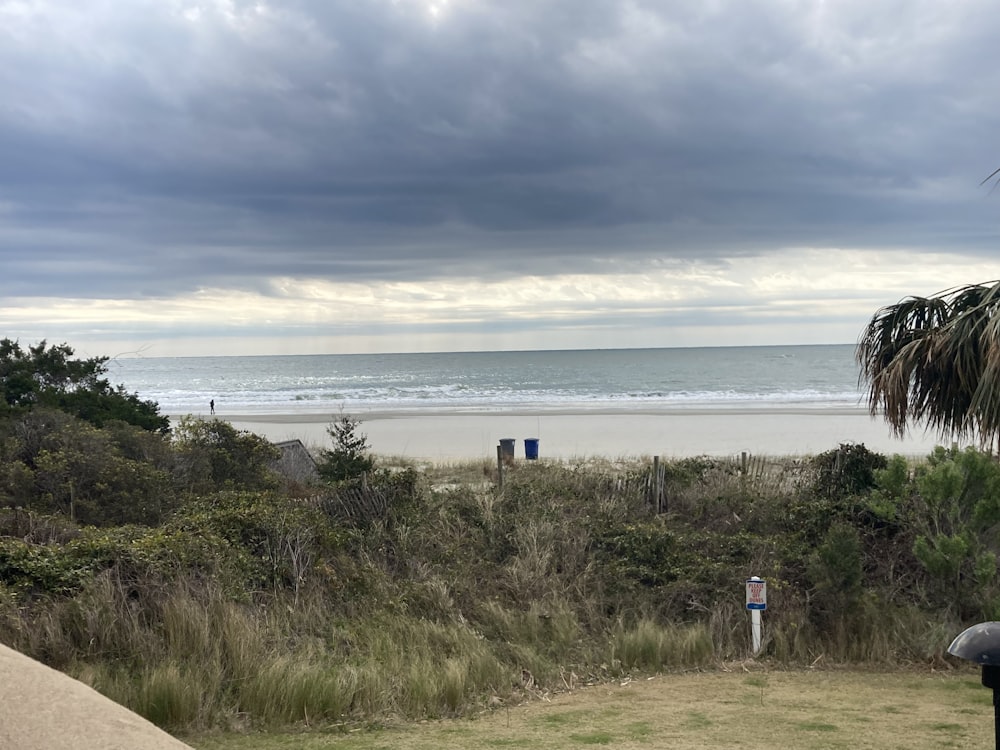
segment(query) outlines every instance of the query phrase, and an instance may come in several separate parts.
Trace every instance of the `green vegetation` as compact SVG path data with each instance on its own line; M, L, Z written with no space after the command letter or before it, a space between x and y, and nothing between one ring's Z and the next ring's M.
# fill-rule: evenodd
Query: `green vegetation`
M64 344L49 347L45 341L24 350L16 340L0 339L0 416L8 417L24 413L38 407L49 407L70 414L98 427L113 421L122 421L148 430L167 431L169 424L167 418L160 415L156 403L141 400L134 394L128 393L122 386L112 387L105 378L107 358L73 359L73 349Z
M1000 616L1000 582L997 577L1000 466L983 452L940 449L918 464L847 444L809 460L697 458L666 462L667 513L657 513L648 493L651 468L643 462L513 463L498 489L491 463L423 468L374 464L357 421L343 415L331 430L335 446L321 455L321 467L350 456L311 488L283 483L273 474L274 449L263 439L219 421L184 420L170 433L115 419L99 425L57 407L62 382L45 400L15 400L0 422L0 640L81 679L170 730L369 725L395 720L465 715L559 691L666 670L702 669L748 656L742 580L758 574L769 582L763 658L775 664L851 663L878 666L943 663L945 647L965 623ZM573 729L575 744L614 744L625 730ZM818 715L802 717L800 732L832 732L842 725ZM708 715L695 712L686 721L714 725Z
M342 414L327 430L332 443L331 448L321 450L318 465L320 476L328 482L335 482L358 477L372 471L375 467L374 457L370 455L367 436L359 432L361 423L358 419L346 414Z

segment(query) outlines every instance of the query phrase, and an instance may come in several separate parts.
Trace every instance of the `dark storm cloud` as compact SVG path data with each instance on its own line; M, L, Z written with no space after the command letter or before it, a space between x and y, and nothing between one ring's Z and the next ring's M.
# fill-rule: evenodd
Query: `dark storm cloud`
M410 279L452 275L489 276L566 271L598 272L609 258L724 257L795 245L936 248L986 253L996 247L995 205L975 183L998 165L995 42L1000 17L985 3L891 2L723 2L684 5L593 0L440 3L436 18L422 1L70 3L0 4L0 295L157 296L212 285L265 288L268 275L312 276L340 280Z

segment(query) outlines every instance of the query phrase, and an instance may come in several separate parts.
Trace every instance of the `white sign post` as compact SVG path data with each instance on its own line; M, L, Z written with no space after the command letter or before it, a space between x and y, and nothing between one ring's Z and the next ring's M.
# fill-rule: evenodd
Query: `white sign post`
M752 655L757 655L761 647L761 612L766 609L766 582L758 577L754 576L746 581L746 607L751 613L752 639Z

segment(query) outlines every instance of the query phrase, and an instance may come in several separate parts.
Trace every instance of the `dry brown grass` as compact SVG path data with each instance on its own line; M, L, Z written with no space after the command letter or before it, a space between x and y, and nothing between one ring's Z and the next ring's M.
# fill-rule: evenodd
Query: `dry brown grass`
M406 724L374 730L313 727L296 733L205 736L185 739L199 750L269 750L277 748L383 750L455 750L473 748L531 747L538 749L567 750L585 747L717 749L832 748L914 750L992 746L993 728L992 693L980 685L978 670L877 673L826 670L778 672L738 665L730 671L663 676L584 689L551 696L520 706L496 706L473 719Z

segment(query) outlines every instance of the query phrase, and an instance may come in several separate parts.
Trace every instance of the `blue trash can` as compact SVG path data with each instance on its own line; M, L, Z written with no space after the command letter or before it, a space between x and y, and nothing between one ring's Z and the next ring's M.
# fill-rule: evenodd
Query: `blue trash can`
M537 460L539 453L539 438L527 438L524 440L525 446L525 458L529 460Z
M515 450L515 439L510 438L499 439L501 450L501 454L505 457L514 458Z

